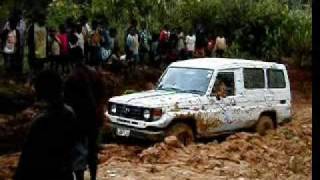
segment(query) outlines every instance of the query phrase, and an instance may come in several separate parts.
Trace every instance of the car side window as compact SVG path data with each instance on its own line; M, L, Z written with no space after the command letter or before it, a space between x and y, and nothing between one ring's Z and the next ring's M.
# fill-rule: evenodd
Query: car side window
M244 68L243 71L244 83L244 87L247 89L252 89L265 88L264 70L260 68Z
M285 88L286 86L284 75L284 72L282 70L278 69L267 69L268 84L268 88Z
M235 93L234 73L235 72L219 72L217 75L213 89L211 95L215 96L219 99L221 97L233 96Z

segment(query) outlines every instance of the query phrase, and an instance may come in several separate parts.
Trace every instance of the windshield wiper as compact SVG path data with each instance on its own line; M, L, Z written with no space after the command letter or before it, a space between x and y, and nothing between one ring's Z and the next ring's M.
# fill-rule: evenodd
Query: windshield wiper
M165 88L160 87L160 88L157 89L161 90L172 91L176 91L181 92L182 90L178 88L171 87Z
M184 90L181 92L188 93L192 93L199 94L203 94L204 92L200 90Z

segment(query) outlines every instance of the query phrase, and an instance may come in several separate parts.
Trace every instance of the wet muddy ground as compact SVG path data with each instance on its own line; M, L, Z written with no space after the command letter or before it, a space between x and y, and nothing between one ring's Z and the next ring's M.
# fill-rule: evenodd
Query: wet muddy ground
M142 143L134 145L130 144L113 143L103 145L102 149L99 156L100 162L98 173L99 179L175 179L283 179L290 179L294 180L311 179L312 131L311 119L312 108L309 102L294 105L294 117L292 121L279 127L275 131L271 131L265 136L260 136L254 133L244 132L240 132L229 136L224 140L220 142L214 139L205 142L199 141L186 147L173 139L154 144L148 145ZM14 171L19 153L4 155L0 157L0 179L9 179Z

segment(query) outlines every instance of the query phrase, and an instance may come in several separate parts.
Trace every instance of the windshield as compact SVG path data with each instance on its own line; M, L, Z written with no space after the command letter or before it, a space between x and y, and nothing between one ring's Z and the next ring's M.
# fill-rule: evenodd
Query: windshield
M200 69L188 68L182 68L170 67L166 72L162 78L159 84L157 89L159 90L178 91L176 92L194 93L204 95L206 92L213 73L213 70Z

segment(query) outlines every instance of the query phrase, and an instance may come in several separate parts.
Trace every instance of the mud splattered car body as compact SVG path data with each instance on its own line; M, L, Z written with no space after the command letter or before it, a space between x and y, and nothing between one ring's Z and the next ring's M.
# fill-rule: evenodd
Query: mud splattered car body
M168 66L168 67L160 79L156 90L148 91L126 95L114 97L109 100L109 108L106 114L110 119L114 134L120 136L130 136L138 138L156 140L161 139L165 136L167 131L173 124L180 123L185 123L190 127L196 137L208 137L223 133L230 132L240 129L254 126L262 115L270 116L275 125L287 119L291 119L291 101L290 86L286 68L284 65L275 63L237 59L215 58L202 58L175 62ZM226 86L226 95L223 97L218 97L215 92L217 89L216 85L218 81L223 81Z

